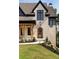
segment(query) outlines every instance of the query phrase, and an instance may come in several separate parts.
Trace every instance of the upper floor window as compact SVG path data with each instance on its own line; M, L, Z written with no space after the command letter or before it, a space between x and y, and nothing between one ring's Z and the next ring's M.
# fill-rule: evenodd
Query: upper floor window
M43 20L44 18L44 11L42 10L37 10L37 20Z
M54 24L55 26L55 19L51 18L49 18L48 23L48 24L51 28Z

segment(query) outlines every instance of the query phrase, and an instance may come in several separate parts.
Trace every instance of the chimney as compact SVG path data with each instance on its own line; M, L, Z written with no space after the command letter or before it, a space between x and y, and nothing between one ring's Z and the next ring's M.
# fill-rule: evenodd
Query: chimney
M49 3L50 8L52 5L52 3Z

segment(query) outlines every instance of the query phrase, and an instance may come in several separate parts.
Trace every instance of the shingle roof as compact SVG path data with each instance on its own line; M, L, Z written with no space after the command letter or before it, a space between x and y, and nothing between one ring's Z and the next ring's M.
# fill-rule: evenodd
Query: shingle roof
M37 4L38 3L20 3L19 5L21 9L22 9L25 14L33 14L31 13L34 8ZM54 16L55 14L54 8L49 6L45 3L43 3L44 5L48 10L48 14L50 14L50 16Z
M19 5L24 12L26 14L30 14L32 10L36 4L37 3L20 3Z

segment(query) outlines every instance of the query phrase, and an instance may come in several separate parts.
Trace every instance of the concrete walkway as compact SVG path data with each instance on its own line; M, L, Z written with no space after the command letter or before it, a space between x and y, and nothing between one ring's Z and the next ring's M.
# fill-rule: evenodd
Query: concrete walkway
M24 43L19 43L19 45L23 45L30 44L37 44L44 43L44 41L37 41L35 42Z

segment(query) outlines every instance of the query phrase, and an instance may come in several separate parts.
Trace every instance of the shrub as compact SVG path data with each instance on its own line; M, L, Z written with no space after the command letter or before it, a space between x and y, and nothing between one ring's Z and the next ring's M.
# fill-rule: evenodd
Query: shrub
M36 40L34 36L33 38L33 42L37 41Z

